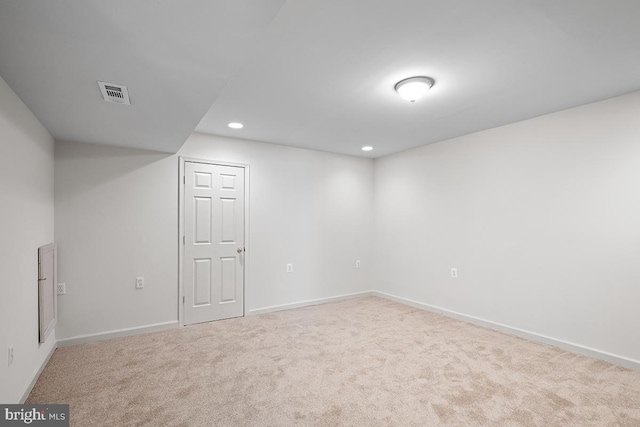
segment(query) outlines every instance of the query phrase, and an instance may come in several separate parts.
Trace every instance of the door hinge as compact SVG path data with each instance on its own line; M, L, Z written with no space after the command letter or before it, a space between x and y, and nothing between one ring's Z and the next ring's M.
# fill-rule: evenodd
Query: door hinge
M183 184L186 184L186 176L183 176Z
M185 303L185 296L183 296L183 306Z
M186 238L187 237L183 236L183 245L186 244Z

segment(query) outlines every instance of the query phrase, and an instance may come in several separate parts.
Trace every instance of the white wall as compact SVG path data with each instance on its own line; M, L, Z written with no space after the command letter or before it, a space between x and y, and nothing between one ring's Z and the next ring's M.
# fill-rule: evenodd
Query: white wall
M0 283L0 403L18 403L34 377L55 345L55 333L51 334L45 344L39 344L38 327L38 267L37 248L54 241L54 190L53 186L54 170L54 140L29 110L0 77L0 233L2 240L0 247L0 269L2 276ZM14 363L8 367L8 345L14 345Z
M58 245L58 282L66 282L66 294L58 298L58 339L177 321L177 215L178 165L176 157L168 154L132 149L56 141L55 152L55 234ZM145 277L145 289L135 290L135 279L139 276Z
M372 266L373 188L373 161L368 159L194 133L179 152L180 156L220 160L250 164L250 281L247 290L247 308L251 310L371 290L369 272ZM286 273L286 263L294 263L294 273ZM357 258L362 262L360 269L354 269Z
M145 151L57 141L56 146L56 237L59 247L59 280L67 283L67 295L59 297L58 337L62 339L176 321L178 301L178 157ZM372 186L373 164L371 160L241 140L193 134L179 153L183 156L250 164L250 262L246 292L247 308L251 310L369 290L373 193ZM135 276L145 276L145 290L135 290ZM285 263L294 263L294 273L285 273ZM362 269L355 269L355 259L362 259Z
M640 309L640 92L497 128L375 160L376 259L375 288L386 293L547 336L627 358L640 362ZM459 279L450 278L450 267L458 267Z
M635 329L640 320L635 304L639 299L640 213L640 143L640 92L463 137L374 160L194 133L179 152L181 156L250 164L250 260L246 298L249 311L376 289L383 292L634 360L640 360L640 338ZM178 156L103 146L58 142L56 146L56 239L59 245L59 281L67 282L68 294L60 298L59 339L177 321L178 264ZM146 276L146 288L140 292L134 289L135 276ZM459 279L449 277L449 267L459 268ZM286 274L285 263L294 263L294 273ZM355 259L362 259L362 269L355 269Z

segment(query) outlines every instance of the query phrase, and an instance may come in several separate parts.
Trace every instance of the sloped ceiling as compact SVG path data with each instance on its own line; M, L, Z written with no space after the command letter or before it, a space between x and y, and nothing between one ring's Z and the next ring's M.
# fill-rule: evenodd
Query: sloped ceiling
M397 0L301 1L267 0L145 0L127 1L3 0L0 4L0 74L56 139L176 152L193 130L202 132L347 154L375 157L639 90L640 86L640 3L636 0L490 0ZM399 98L392 88L397 81L413 75L428 75L437 81L427 97L413 105ZM95 81L99 80L128 85L133 105L129 106L104 103ZM226 126L231 121L243 122L245 128L233 131ZM364 154L359 147L372 144L374 151Z
M261 41L264 33L285 0L81 0L3 0L0 4L0 74L56 139L176 152L249 55ZM127 85L131 99L131 106L106 103L102 98L97 84L97 80Z

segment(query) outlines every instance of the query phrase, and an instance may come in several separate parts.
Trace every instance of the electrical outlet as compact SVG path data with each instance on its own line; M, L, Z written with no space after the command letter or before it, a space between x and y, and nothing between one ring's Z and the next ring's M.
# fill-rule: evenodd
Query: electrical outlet
M136 280L136 289L143 289L144 287L144 277L137 277Z
M360 260L356 260L355 265L355 266L358 270L361 266L361 262Z
M8 365L11 366L14 360L14 349L13 345L10 345L8 348Z
M66 283L62 282L64 283L57 283L57 289L56 287L57 295L65 295L66 293Z
M289 273L293 272L293 264L287 264L286 267L286 272Z
M454 278L458 278L458 273L457 268L451 268L451 277Z

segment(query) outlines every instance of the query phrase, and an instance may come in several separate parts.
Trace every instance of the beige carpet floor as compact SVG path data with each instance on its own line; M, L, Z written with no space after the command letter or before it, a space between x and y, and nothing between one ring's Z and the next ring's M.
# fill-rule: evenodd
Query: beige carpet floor
M72 426L438 426L640 426L640 373L379 298L369 297L251 317L247 317L57 349L26 403L70 403Z

